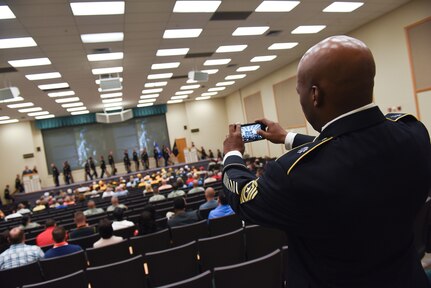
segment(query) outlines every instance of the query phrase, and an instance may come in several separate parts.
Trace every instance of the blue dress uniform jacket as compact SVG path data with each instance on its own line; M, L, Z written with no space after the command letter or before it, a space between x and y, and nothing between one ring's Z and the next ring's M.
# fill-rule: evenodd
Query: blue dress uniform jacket
M410 115L396 114L384 116L377 106L342 118L329 125L314 142L301 143L315 138L298 134L294 143L296 147L275 161L269 163L263 176L257 179L246 167L242 158L232 155L225 159L223 175L224 190L234 211L244 219L257 224L278 228L287 232L289 237L288 266L288 287L297 288L333 287L400 288L420 288L429 286L413 244L412 224L430 189L431 161L431 148L429 136L425 126Z

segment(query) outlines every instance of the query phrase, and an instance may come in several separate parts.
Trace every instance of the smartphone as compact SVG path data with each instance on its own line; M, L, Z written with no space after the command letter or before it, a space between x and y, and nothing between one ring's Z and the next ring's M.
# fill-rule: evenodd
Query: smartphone
M253 123L245 124L241 125L241 132L242 138L244 143L256 141L261 140L264 138L256 132L259 130L266 130L266 126L264 124L256 122L257 123Z

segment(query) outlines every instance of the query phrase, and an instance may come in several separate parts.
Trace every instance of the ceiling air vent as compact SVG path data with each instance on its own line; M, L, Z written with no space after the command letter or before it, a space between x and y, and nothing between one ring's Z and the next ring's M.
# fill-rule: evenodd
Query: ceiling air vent
M252 13L252 11L240 11L236 12L215 12L210 19L212 21L234 20L246 20Z

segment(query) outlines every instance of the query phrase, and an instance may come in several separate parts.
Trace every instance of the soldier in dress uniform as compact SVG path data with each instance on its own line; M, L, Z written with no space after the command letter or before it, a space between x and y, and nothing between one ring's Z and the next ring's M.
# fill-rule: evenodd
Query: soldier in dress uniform
M55 185L56 186L58 187L59 185L59 174L60 174L58 170L58 169L54 163L51 163L51 166L52 174Z
M128 152L127 150L124 150L123 162L125 167L125 169L127 173L131 173L131 168L130 170L131 163Z
M92 174L92 175L94 178L98 178L98 174L97 172L95 163L93 158L91 157L89 157L89 161L90 167Z
M138 154L135 149L133 149L132 158L135 164L135 170L138 171L139 171L139 158Z
M413 243L413 223L418 212L425 202L431 184L429 180L431 173L431 148L429 135L424 125L410 114L390 114L385 117L373 101L375 66L371 51L359 40L345 36L334 36L324 40L308 50L299 63L297 77L297 89L304 114L308 121L319 134L318 138L287 132L277 123L264 119L258 120L268 127L266 131L259 131L260 135L274 143L284 144L290 151L276 160L267 164L265 173L259 179L248 170L242 158L244 148L239 125L229 125L229 134L224 143L224 158L223 185L231 206L242 218L256 224L278 228L287 232L289 241L288 264L288 286L297 288L310 287L362 287L373 288L430 287Z
M113 151L110 151L108 157L108 162L111 168L111 173L114 177L116 175L116 171L114 158L113 155Z
M105 173L106 173L107 177L111 176L110 175L108 171L106 169L106 163L104 159L104 157L102 154L100 157L100 162L101 176L99 177L103 178Z
M144 168L144 170L150 169L149 168L149 156L146 148L143 148L141 155L141 158L142 164Z

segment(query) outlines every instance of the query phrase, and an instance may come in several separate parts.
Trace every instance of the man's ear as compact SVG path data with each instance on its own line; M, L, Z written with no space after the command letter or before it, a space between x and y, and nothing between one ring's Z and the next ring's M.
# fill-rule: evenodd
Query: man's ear
M316 107L320 107L322 105L323 101L322 94L318 86L314 85L311 88L311 94L313 102L313 106Z

